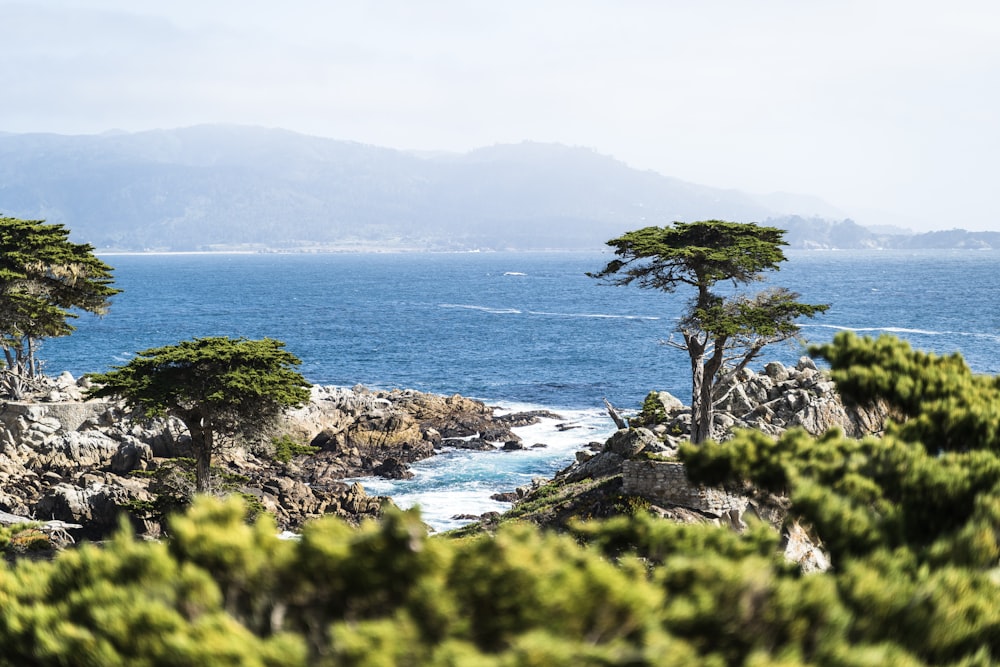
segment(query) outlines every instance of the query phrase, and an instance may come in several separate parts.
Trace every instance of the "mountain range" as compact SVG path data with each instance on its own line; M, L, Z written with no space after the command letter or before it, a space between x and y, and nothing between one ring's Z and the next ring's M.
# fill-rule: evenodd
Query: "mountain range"
M66 224L76 241L91 243L100 251L291 250L471 250L597 249L608 239L638 227L704 219L765 222L786 229L791 248L919 247L939 242L945 247L1000 247L1000 233L943 232L932 235L870 230L838 217L836 209L815 198L786 195L761 196L705 186L641 170L587 148L530 142L487 147L464 153L415 153L258 127L207 125L176 129L94 135L0 134L0 214Z

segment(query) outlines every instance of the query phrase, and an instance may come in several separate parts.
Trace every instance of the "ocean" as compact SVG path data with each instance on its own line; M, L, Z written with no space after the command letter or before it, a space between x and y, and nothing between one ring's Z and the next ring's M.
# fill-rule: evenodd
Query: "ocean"
M649 390L666 390L687 402L690 396L688 362L684 353L665 344L691 295L603 285L584 274L601 269L613 255L606 253L388 253L107 255L102 258L115 268L116 286L123 290L105 317L80 316L73 336L45 341L38 353L48 374L98 372L126 362L137 351L194 337L222 335L280 339L302 360L301 373L314 384L398 388L475 397L506 410L546 407L576 427L561 432L552 421L519 433L528 444L545 443L547 448L520 452L453 452L416 464L414 481L361 480L370 493L389 494L401 505L420 504L426 521L438 530L462 525L454 516L508 508L488 496L552 474L571 462L576 450L614 431L602 405L605 398L624 411L636 410ZM914 347L945 354L959 350L976 373L1000 374L1000 251L787 251L789 259L768 281L800 293L803 301L832 304L828 312L803 324L802 334L808 343L828 342L839 329L870 335L889 333L908 340ZM793 364L806 351L803 342L787 343L766 349L757 366L774 359Z

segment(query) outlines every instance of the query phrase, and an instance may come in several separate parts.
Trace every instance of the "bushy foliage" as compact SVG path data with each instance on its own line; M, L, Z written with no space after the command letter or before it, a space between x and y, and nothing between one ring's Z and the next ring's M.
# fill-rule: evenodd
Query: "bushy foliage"
M52 541L46 533L38 528L38 522L26 522L28 523L0 526L0 554L7 555L19 555L35 551L46 551L54 548Z
M743 536L715 526L677 525L644 515L579 525L572 536L544 533L529 524L504 524L495 535L458 539L429 538L415 511L390 513L380 522L353 528L331 517L310 524L299 540L281 540L267 515L246 524L241 502L200 497L188 513L171 521L172 538L162 543L137 542L127 529L102 548L86 545L46 561L0 567L0 643L0 665L573 665L912 665L986 662L999 639L995 583L988 575L959 567L927 568L885 551L833 574L804 575L776 554L776 533L759 525Z
M682 447L681 455L693 480L711 484L746 479L761 488L790 495L792 516L812 526L830 552L836 570L828 576L835 582L840 603L853 614L850 636L856 641L900 646L928 664L988 664L1000 651L1000 449L996 434L1000 421L997 378L973 375L959 355L940 357L912 350L907 343L885 336L876 340L845 333L813 351L830 361L833 376L846 395L858 401L884 400L901 420L887 426L884 438L848 439L836 430L814 439L802 431L791 431L776 440L748 430L724 443Z
M665 407L659 397L659 392L651 391L644 399L639 413L629 420L629 424L634 427L649 426L660 424L666 421L667 415Z
M830 361L832 376L841 392L848 398L862 403L881 398L905 418L893 427L892 432L907 441L923 442L933 455L943 450L965 451L1000 448L1000 420L997 407L1000 403L1000 376L974 375L958 352L944 357L912 350L908 344L890 336L860 338L849 332L842 332L833 343L815 348L813 352Z
M684 449L691 476L707 482L750 480L762 488L789 493L792 517L809 525L829 549L835 566L828 572L806 574L780 555L779 534L765 524L753 523L742 534L716 526L675 524L641 512L611 520L574 523L566 534L548 533L516 520L501 523L494 535L429 538L417 511L394 511L357 529L330 517L307 524L299 540L279 540L273 519L264 514L248 524L242 502L201 497L169 523L170 538L162 543L137 542L126 528L104 548L85 545L49 561L0 566L0 665L486 665L762 666L991 665L1000 653L1000 457L992 446L949 449L906 439L905 422L883 438L849 439L834 431L816 439L797 431L774 440L752 432L739 432L733 440ZM986 379L954 382L956 396L941 388L939 399L978 401L956 393L991 390ZM904 367L924 363L902 343L877 345ZM846 336L835 341L829 357L858 342ZM908 419L923 415L918 405Z
M273 452L272 457L276 460L285 463L290 462L295 456L302 455L311 455L317 453L321 448L308 444L304 444L296 441L292 436L286 434L279 437L273 438L271 443Z

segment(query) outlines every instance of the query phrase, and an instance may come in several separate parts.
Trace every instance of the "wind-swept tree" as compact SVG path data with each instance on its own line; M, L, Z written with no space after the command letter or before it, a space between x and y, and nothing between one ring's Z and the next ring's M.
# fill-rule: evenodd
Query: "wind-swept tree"
M143 416L174 416L184 423L190 435L196 462L196 491L203 492L207 489L212 455L228 439L238 438L248 442L265 438L284 409L301 404L309 399L309 383L294 369L301 361L284 349L284 342L271 339L253 340L224 337L206 337L139 352L130 362L109 372L90 376L95 385L89 393L91 397L120 396Z
M35 352L39 339L68 335L75 329L68 321L77 317L76 310L103 315L110 305L110 297L121 291L112 287L112 268L94 256L92 245L72 243L68 239L70 231L60 224L47 224L43 221L0 217L0 344L5 356L9 389L17 393L22 382L39 374Z
M763 272L777 270L785 257L781 249L784 230L754 224L710 220L690 223L677 222L667 227L649 227L629 232L608 242L617 256L601 272L587 274L614 285L636 284L640 287L671 293L684 286L695 289L695 294L678 328L683 343L669 342L687 351L692 373L692 442L699 443L711 437L715 402L722 397L736 375L767 345L794 337L800 329L795 320L801 316L811 317L826 310L828 306L797 302L799 295L778 286L750 295L743 293L721 294L715 291L719 283L731 283L735 289L763 279Z

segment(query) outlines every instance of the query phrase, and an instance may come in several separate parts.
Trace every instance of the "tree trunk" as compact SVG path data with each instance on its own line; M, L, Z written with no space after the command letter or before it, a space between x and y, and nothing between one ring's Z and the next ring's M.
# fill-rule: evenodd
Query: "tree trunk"
M608 414L615 424L618 429L628 429L629 427L627 421L621 417L617 411L605 397L604 402L606 406Z
M703 364L705 344L695 336L685 334L685 341L691 364L692 390L691 407L692 417L690 438L692 443L699 444L710 436L710 427L707 436L703 424L711 424L712 400L704 401L705 387L711 388L710 379L706 385L704 364Z
M38 376L36 365L34 350L34 342L33 338L29 336L27 339L27 360L28 376L33 379Z
M195 487L196 493L204 493L209 489L210 469L214 440L210 422L206 418L199 416L183 420L189 431L192 441L192 447L195 459Z
M703 381L699 388L699 396L697 400L693 400L692 410L691 443L699 444L711 438L712 434L712 425L714 418L714 411L711 393L711 381Z
M711 357L705 360L703 355L707 344L694 340L688 340L688 349L692 366L692 410L691 443L699 444L711 438L714 419L714 385L715 379L723 364L726 338L721 336L713 341L713 352Z

